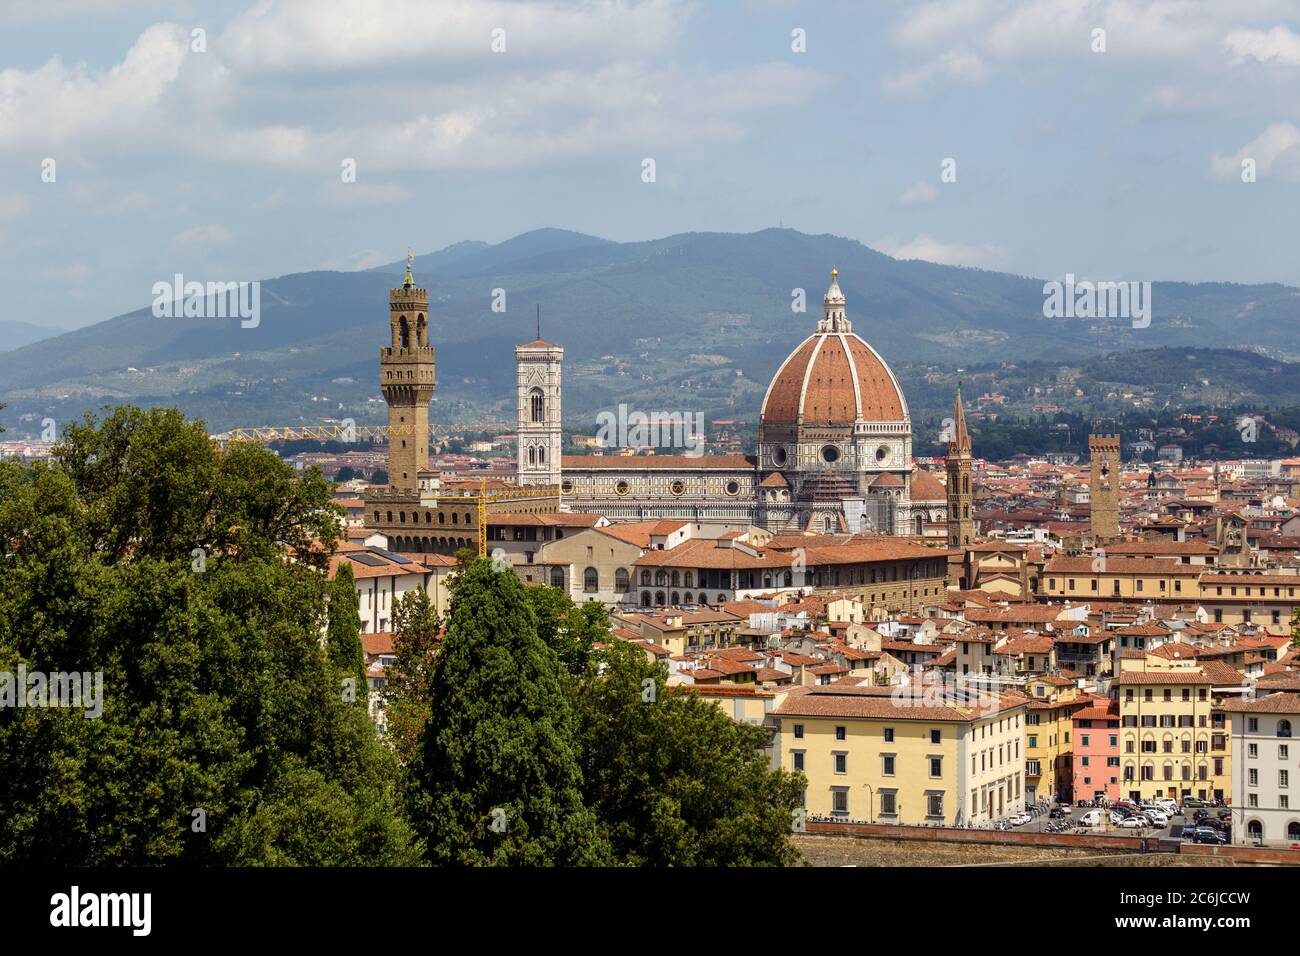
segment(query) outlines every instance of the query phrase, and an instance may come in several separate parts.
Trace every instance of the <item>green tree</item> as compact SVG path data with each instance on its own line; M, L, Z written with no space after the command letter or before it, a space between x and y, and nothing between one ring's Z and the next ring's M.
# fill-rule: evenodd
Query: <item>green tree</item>
M406 592L395 604L392 615L394 662L388 671L383 694L385 721L388 737L402 761L406 764L416 757L431 709L432 678L436 662L437 644L442 623L427 594L422 588Z
M1291 646L1300 648L1300 608L1295 608L1291 620Z
M355 469L349 466L344 466L337 471L334 478L336 483L341 483L349 481L356 477L356 473Z
M525 588L525 593L536 617L538 635L554 651L570 675L579 675L587 670L595 642L609 638L609 626L607 614L603 605L595 602L577 605L564 590L547 586Z
M187 422L175 411L124 408L69 428L50 463L0 463L0 669L102 674L98 716L85 716L85 708L3 708L0 716L0 864L88 865L227 864L410 864L421 855L397 800L397 758L377 740L365 709L343 705L319 639L326 612L325 560L341 526L319 471L300 475L265 449L237 446L221 452L207 439L203 423ZM287 544L298 560L285 560Z
M800 805L803 776L771 769L765 751L771 736L766 729L735 722L710 703L683 689L666 689L664 668L648 659L639 647L614 639L599 654L600 669L593 668L577 686L575 705L586 803L600 816L617 862L636 865L716 866L791 865L799 856L789 840L794 810Z
M330 588L327 622L326 653L328 660L344 681L350 678L355 681L353 701L364 702L368 699L368 684L360 631L359 604L351 562L345 559L340 561Z
M562 691L559 671L563 668L554 651L538 636L536 617L515 574L495 570L490 559L464 559L451 585L451 604L446 630L432 678L430 718L425 733L413 804L426 836L428 857L432 862L459 865L564 865L605 863L609 851L595 817L583 804L579 758L573 744L569 702Z

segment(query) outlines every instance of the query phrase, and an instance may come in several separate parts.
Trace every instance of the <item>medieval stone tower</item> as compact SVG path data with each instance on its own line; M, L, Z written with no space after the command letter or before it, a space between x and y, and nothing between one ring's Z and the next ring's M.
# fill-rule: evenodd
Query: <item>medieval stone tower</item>
M946 459L947 491L947 544L949 548L964 548L972 543L974 536L972 480L973 459L970 438L965 419L959 386L957 391Z
M543 341L539 336L535 341L515 346L517 368L517 482L524 486L558 486L561 482L561 373L564 351L562 347Z
M391 345L380 350L380 379L382 394L388 406L389 487L418 494L419 469L427 468L429 431L428 424L429 405L435 392L435 351L428 342L428 291L415 286L412 274L413 255L408 255L408 266L403 285L390 291L390 319Z
M1089 435L1089 444L1091 467L1090 510L1090 529L1094 548L1120 537L1118 497L1120 477L1120 435L1109 435Z

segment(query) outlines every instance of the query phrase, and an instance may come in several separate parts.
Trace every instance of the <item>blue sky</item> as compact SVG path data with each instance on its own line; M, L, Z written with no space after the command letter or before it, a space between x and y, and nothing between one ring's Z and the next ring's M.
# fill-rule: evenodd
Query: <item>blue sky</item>
M548 225L629 241L694 230L749 231L777 224L853 237L886 253L1038 276L1300 283L1295 224L1300 217L1300 0L986 0L506 2L502 0L277 0L191 3L144 0L0 0L0 317L71 328L149 304L152 284L178 273L203 280L250 280L309 269L359 269L470 238L493 242ZM1241 182L1241 160L1255 160L1256 182ZM943 159L956 160L956 182L941 182ZM645 157L656 160L656 182L641 182ZM345 159L356 160L356 182L341 180ZM806 35L806 53L791 50L795 29ZM505 30L505 52L490 49L497 28ZM41 181L46 159L55 160L55 182ZM195 28L206 30L204 51L193 50ZM1094 52L1096 29L1105 30L1105 52Z

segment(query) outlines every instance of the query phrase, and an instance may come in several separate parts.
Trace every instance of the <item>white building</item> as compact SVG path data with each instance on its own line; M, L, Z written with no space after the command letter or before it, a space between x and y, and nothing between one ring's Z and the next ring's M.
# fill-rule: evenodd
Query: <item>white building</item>
M1264 697L1226 702L1222 707L1231 717L1232 748L1233 840L1235 844L1283 845L1300 841L1300 742L1292 738L1300 723L1300 693L1275 693ZM1293 795L1298 797L1296 805L1290 802Z

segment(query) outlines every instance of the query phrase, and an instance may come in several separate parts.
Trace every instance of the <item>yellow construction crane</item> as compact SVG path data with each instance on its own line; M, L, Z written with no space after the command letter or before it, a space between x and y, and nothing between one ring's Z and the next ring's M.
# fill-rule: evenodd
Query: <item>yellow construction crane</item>
M483 558L487 557L487 506L486 477L480 477L479 492L477 503L477 523L478 545L478 557Z

